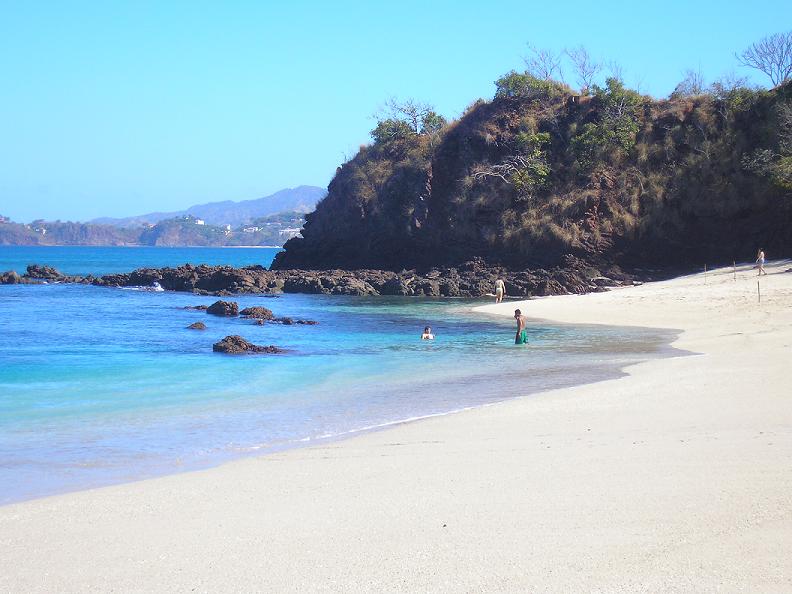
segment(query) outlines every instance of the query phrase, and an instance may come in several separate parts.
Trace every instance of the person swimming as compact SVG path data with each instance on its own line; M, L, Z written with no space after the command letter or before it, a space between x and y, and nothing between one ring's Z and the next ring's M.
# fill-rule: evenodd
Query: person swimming
M517 331L515 337L515 344L527 344L527 335L525 318L523 316L520 309L515 309L514 317L517 322Z
M435 337L432 331L430 326L426 326L421 337L422 340L434 340Z

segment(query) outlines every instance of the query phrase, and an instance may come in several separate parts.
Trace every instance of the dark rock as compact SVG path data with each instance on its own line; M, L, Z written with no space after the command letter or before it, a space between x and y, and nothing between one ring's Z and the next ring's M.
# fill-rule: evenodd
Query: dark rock
M325 288L320 280L314 277L309 277L300 276L287 278L284 282L283 291L287 293L323 294L329 292Z
M59 281L89 283L100 286L149 286L156 281L166 290L187 291L197 295L212 295L253 294L269 297L282 293L299 293L337 295L369 295L479 297L493 293L495 279L501 278L506 282L508 296L521 297L591 292L601 287L632 283L633 277L624 273L616 266L600 270L573 256L564 256L561 266L552 269L514 270L489 266L480 258L468 261L456 268L432 268L427 271L405 270L398 272L366 269L356 270L267 270L258 265L237 269L228 266L186 265L177 268L139 269L130 273L107 275L100 278L57 277ZM212 314L230 316L237 315L236 303L228 306L218 305L231 302L222 301L212 305ZM246 308L245 316L271 321L275 318L267 308L258 308L262 313L254 313L257 308ZM32 265L29 270L34 274L51 276L59 273L52 268ZM24 276L21 282L31 282L31 277ZM7 276L7 281L13 282L14 277ZM194 309L206 309L200 305Z
M186 328L189 329L200 330L204 330L206 329L206 325L202 322L196 322L191 324Z
M384 295L405 296L414 294L409 285L411 281L400 276L398 276L390 279L384 283L380 292Z
M317 325L318 323L317 321L311 320L294 319L290 317L273 318L272 322L281 324L286 325L295 325L293 324L302 325Z
M429 279L422 279L417 285L415 289L415 294L436 297L441 295L440 286L440 281Z
M270 320L274 318L273 312L269 309L264 307L257 306L255 307L249 307L242 310L239 313L242 317L253 318L264 320Z
M44 266L35 264L27 265L27 270L25 275L27 278L47 280L62 280L65 276L55 268L48 266Z
M23 278L19 274L12 270L6 272L0 273L0 284L19 284L23 283Z
M238 315L239 311L238 304L234 302L218 300L207 308L206 313L219 316L227 316L229 317Z
M272 345L266 346L262 346L251 343L242 337L237 335L231 335L224 338L213 345L213 351L230 354L261 353L273 354L286 352L284 350Z
M189 310L206 311L209 307L205 305L198 305L196 306L186 306L183 308Z

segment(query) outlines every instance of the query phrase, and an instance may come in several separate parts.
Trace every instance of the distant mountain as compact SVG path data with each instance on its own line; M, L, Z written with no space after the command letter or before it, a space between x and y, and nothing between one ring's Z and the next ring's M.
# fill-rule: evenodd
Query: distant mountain
M185 210L169 212L157 212L125 218L112 218L106 217L94 219L90 223L109 225L126 228L133 227L141 227L147 224L155 224L164 220L189 215L203 220L210 225L230 225L234 227L248 223L258 218L285 212L298 212L305 213L313 211L318 203L327 194L325 189L313 186L299 186L295 188L284 189L265 197L250 200L213 202L192 206Z
M213 225L190 215L186 215L162 220L155 224L137 227L120 227L104 224L36 220L28 224L16 223L0 216L0 245L65 245L112 246L280 246L288 239L299 234L305 221L305 213L290 211L253 219L251 224L241 225L231 229L226 225Z

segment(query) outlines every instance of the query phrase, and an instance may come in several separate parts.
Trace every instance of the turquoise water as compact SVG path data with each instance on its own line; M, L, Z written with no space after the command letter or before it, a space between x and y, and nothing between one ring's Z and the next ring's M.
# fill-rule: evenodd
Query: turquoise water
M161 293L77 285L0 285L0 503L210 466L241 456L316 443L415 418L477 406L556 387L615 377L624 364L666 354L669 335L649 330L529 324L530 345L513 346L512 320L469 313L476 301L295 295L272 298L249 296L234 298L241 306L266 305L278 315L318 320L319 326L255 325L247 320L215 317L183 307L211 303L214 299L172 292ZM258 344L274 344L290 350L286 355L228 356L212 353L212 343L229 334L239 334ZM61 268L109 270L120 262L72 262L60 251ZM205 250L201 257L222 259L239 250ZM429 323L438 338L433 342L419 341L420 331ZM185 329L193 321L204 321L209 329L202 332ZM53 264L44 247L35 261ZM132 261L137 248L118 248ZM72 258L81 258L81 248L73 248Z
M0 246L0 271L15 270L22 275L28 264L37 263L52 266L68 275L100 275L130 271L136 268L175 267L186 263L197 264L245 266L258 264L268 267L281 248L213 248L191 247L97 247L72 246Z

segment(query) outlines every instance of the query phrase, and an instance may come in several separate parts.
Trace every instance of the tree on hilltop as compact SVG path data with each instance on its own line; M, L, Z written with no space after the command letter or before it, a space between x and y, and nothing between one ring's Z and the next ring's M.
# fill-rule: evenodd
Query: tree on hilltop
M529 43L528 47L530 51L529 55L523 58L526 66L527 73L540 80L549 81L557 77L563 78L561 71L561 54L545 48L539 48Z
M736 56L741 65L758 70L769 77L774 87L781 85L792 78L792 31L784 33L778 33L767 36L752 45Z
M410 99L403 101L392 98L386 104L387 109L385 117L377 117L377 125L371 133L372 137L376 143L407 137L411 135L436 134L448 123L444 117L436 113L431 105Z
M579 86L582 94L587 95L594 84L594 80L597 75L603 68L602 64L594 61L584 46L581 45L575 48L566 49L565 52L572 62Z

